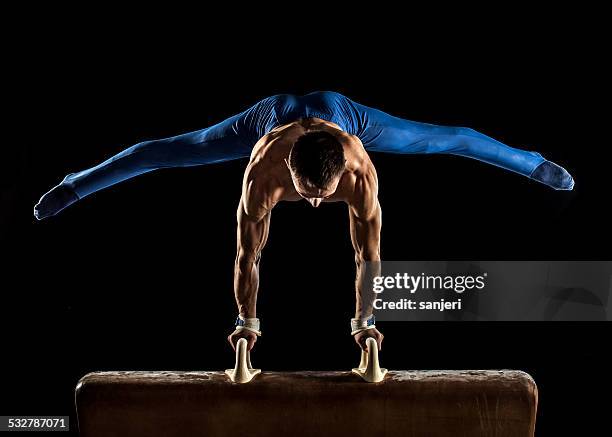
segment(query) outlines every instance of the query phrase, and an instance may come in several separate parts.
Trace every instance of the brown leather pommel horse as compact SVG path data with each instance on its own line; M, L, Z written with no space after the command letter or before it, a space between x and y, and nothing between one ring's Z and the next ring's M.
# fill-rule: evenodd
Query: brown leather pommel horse
M367 373L368 360L362 356L362 361L356 371L316 372L259 372L250 365L250 360L237 359L237 365L243 362L242 376L251 380L241 383L233 382L225 372L215 371L173 372L169 371L150 372L134 371L89 373L80 380L76 389L76 402L81 437L189 437L238 436L259 437L282 436L298 437L309 436L391 437L410 436L530 437L534 435L538 394L536 384L526 372L511 370L390 371L377 373L376 369L369 370L371 376L383 379L369 384L359 372Z

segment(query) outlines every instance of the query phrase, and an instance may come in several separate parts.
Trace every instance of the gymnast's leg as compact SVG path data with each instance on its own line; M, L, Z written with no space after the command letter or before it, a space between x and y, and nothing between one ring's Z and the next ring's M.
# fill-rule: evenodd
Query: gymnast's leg
M446 153L472 158L524 175L559 190L572 190L574 183L573 178L566 170L542 157L539 153L513 148L470 128L441 126L405 120L351 101L355 117L355 130L362 141L366 150L392 153L413 154Z
M132 146L94 167L66 176L62 182L43 196L35 207L34 215L39 220L56 214L66 207L88 195L122 181L161 168L194 166L248 157L259 133L255 129L262 110L266 109L262 101L246 111L209 128L161 140L146 141Z

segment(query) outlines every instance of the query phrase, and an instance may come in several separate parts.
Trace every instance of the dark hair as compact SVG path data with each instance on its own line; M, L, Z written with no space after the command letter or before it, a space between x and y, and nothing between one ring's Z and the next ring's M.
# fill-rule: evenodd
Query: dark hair
M330 133L323 131L316 131L304 134L297 139L292 148L290 153L289 164L292 170L298 177L307 181L318 188L322 189L326 188L330 181L340 173L344 168L345 160L342 146L338 140Z

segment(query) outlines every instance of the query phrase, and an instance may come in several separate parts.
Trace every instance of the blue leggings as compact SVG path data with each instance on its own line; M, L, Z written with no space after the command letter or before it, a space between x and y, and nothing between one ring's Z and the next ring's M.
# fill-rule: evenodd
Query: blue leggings
M66 176L61 185L69 188L80 198L135 176L162 168L195 166L249 157L256 141L274 128L301 118L316 117L338 124L343 130L359 138L367 151L406 154L424 154L441 153L458 155L476 159L531 177L538 166L546 161L539 153L512 148L472 129L463 127L448 127L405 120L357 103L336 92L315 92L304 96L286 95L276 95L262 100L243 112L208 128L165 139L142 142L126 149L109 159L94 167ZM569 189L565 187L554 187L560 189Z

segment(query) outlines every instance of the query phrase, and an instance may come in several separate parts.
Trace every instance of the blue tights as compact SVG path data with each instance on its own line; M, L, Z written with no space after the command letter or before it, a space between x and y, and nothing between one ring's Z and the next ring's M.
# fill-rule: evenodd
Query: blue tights
M162 168L195 166L249 157L252 149L257 140L274 128L301 118L316 117L338 124L343 130L359 138L367 151L406 154L424 154L441 153L458 155L475 159L510 170L539 181L556 189L571 190L574 183L570 174L561 167L543 158L539 153L510 147L470 128L441 126L405 120L357 103L338 93L332 92L315 92L303 96L287 95L275 95L262 100L250 108L211 127L165 139L142 142L128 148L94 167L66 176L61 183L43 196L35 208L35 215L39 219L54 215L72 203L90 194L135 176Z

